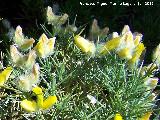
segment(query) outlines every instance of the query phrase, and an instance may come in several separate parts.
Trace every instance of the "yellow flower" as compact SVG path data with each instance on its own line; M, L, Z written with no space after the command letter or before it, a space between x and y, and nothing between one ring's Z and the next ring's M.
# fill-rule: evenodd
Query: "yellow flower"
M102 50L100 53L103 54L109 53L110 51L115 50L121 58L125 59L126 57L127 59L131 58L132 53L132 49L134 48L133 36L130 30L128 25L125 25L120 36L117 34L119 33L113 32L112 39L108 41L107 41Z
M22 28L19 26L17 26L15 32L15 34L13 38L15 43L16 43L21 50L27 50L32 46L35 41L33 38L27 39L25 38L22 32Z
M154 62L159 66L160 66L160 43L156 48L153 53L152 60Z
M12 71L12 67L7 67L7 68L3 70L0 74L0 86L3 86L4 84L8 79Z
M117 113L114 118L114 120L123 120L122 116L118 113Z
M34 112L40 110L44 110L48 109L54 105L57 101L57 97L55 96L50 96L45 100L43 100L43 93L41 88L37 86L36 87L32 89L33 93L35 93L37 98L37 99L36 101L32 100L28 100L26 99L20 102L22 103L20 104L22 108L29 112Z
M140 42L142 38L142 34L138 33L136 33L132 34L128 25L125 25L119 37L118 33L114 32L112 36L112 39L106 42L106 43L100 52L102 54L106 54L114 50L115 50L115 51L118 55L120 58L130 60L127 62L131 65L134 65L138 61L140 56L145 48L142 42L141 44Z
M24 91L30 91L31 90L33 85L38 83L39 81L39 73L40 75L39 68L40 70L38 63L34 64L34 65L32 69L32 72L26 75L22 75L19 77L18 84L20 89Z
M48 109L49 108L54 104L57 102L57 97L55 96L50 96L45 100L44 100L42 108L44 109Z
M38 108L42 108L43 104L43 93L41 88L37 86L32 89L33 93L35 93L37 96L37 106Z
M66 22L68 18L68 14L65 13L63 16L59 16L54 14L51 7L49 6L48 5L47 12L47 18L48 24L57 25L62 25Z
M142 38L142 34L138 33L136 33L132 34L128 25L125 25L121 33L121 38L122 36L120 44L116 50L116 52L119 56L120 58L130 60L128 61L132 63L129 64L135 64L135 62L137 62L141 54L144 49L144 46L140 42Z
M135 65L138 61L142 53L145 49L144 45L142 44L144 43L139 43L135 49L135 53L134 51L133 55L131 59L129 59L128 64L131 66Z
M144 114L139 120L149 120L150 116L151 116L152 112L148 112Z
M117 48L118 48L118 47L120 43L121 37L117 37L115 38L114 38L106 42L106 43L100 52L100 54L103 54L104 55Z
M117 54L118 54L120 58L125 59L131 59L132 58L132 54L130 48L123 48L123 49L117 52Z
M123 33L120 44L116 50L116 52L119 56L120 58L129 60L130 59L132 58L133 50L135 48L133 39L133 35L131 31L127 31L129 32Z
M127 32L124 36L125 36L125 38L121 40L124 40L125 47L127 47L131 49L135 48L133 37L133 35L131 31Z
M82 52L89 53L90 54L94 54L96 49L94 43L93 43L90 41L89 41L78 35L77 34L74 38L76 46L82 50Z
M39 57L45 58L52 54L54 49L55 40L56 38L55 37L48 39L46 35L43 33L39 39L39 41L35 47L36 48L34 48L36 52Z
M20 102L22 103L20 104L22 108L23 108L28 112L32 112L37 111L37 106L35 101L30 101L26 99Z

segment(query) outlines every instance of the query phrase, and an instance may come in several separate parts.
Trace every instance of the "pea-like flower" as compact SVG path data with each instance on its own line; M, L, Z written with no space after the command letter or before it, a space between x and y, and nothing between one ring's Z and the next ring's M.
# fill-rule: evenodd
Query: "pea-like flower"
M139 45L142 38L142 34L138 33L132 33L130 30L129 26L127 25L125 25L122 31L121 36L123 36L121 40L120 44L116 51L117 51L118 54L120 58L128 60L132 58L137 46Z
M122 116L120 115L122 114L117 113L114 118L114 120L123 120Z
M0 87L4 85L4 84L8 79L12 71L12 67L7 67L7 68L3 70L0 74Z
M136 64L137 64L138 61L142 53L145 49L144 44L143 43L139 43L136 47L133 54L131 59L128 60L128 64L131 66L132 66Z
M47 11L47 18L48 24L57 25L62 25L66 22L68 18L68 14L65 13L64 15L60 16L54 14L51 7L48 6Z
M10 48L10 52L11 58L13 62L16 66L23 67L27 68L28 69L32 68L35 63L36 56L37 56L35 51L33 50L29 51L29 53L25 55L24 55L18 51L19 50L15 47L17 46L11 45Z
M34 65L32 69L31 73L30 73L23 75L19 76L18 84L19 88L23 91L28 91L32 90L33 85L37 84L39 81L39 77L40 73L39 69L40 71L39 64L38 63L34 64Z
M44 110L48 109L54 105L57 101L57 97L55 96L50 96L46 99L44 101L44 98L42 90L40 87L37 86L32 89L33 93L35 93L35 94L37 98L36 100L31 100L25 99L21 101L21 104L20 104L23 109L29 112L35 112L39 110Z
M36 54L40 57L45 58L52 54L53 54L54 46L56 37L55 37L48 39L46 35L43 33L39 39L39 41L35 47L34 48L36 52Z
M106 42L106 44L105 44L100 52L100 54L103 54L104 55L114 50L118 47L120 43L121 37L116 37Z
M94 54L96 50L94 43L78 35L77 34L74 38L75 43L77 47L81 49L83 53L84 52L90 54Z
M27 50L32 47L32 46L35 41L33 38L27 39L29 38L25 38L22 32L22 28L19 26L17 26L15 32L13 39L15 43L18 47L19 48L22 50Z
M140 57L142 53L145 49L144 45L143 44L142 42L141 44L142 34L138 33L132 33L130 30L129 26L127 25L125 25L120 35L117 34L119 33L114 32L111 39L108 40L102 48L103 49L99 52L104 55L110 52L115 51L118 55L120 58L125 59L127 60L130 66L134 65L138 62Z

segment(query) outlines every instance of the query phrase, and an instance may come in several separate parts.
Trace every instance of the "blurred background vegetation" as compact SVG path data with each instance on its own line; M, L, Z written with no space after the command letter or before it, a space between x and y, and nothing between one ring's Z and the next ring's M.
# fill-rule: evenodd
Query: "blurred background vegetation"
M14 29L17 25L21 25L24 31L24 34L30 37L38 38L43 31L40 24L46 24L45 19L45 10L48 5L52 7L56 4L57 9L57 14L63 13L67 13L70 17L70 23L73 23L76 15L77 15L76 25L79 26L86 25L86 33L88 33L90 25L95 17L97 19L101 28L108 26L110 29L109 33L115 31L120 32L125 24L129 25L132 31L136 31L141 33L144 35L143 38L144 43L147 48L145 59L145 63L151 63L151 55L153 50L160 42L160 13L159 0L152 0L154 4L153 6L143 6L145 5L139 6L97 6L99 5L91 6L81 6L80 3L81 2L85 3L86 2L90 3L99 1L100 3L105 2L110 2L111 0L12 0L14 1L6 0L2 0L0 4L0 16L1 18L9 20ZM4 43L0 43L0 51L4 51L9 48L10 41L5 35L7 31L3 26L1 21L0 23L0 37L3 42ZM112 0L118 2L124 2L127 0ZM139 0L134 0L135 4ZM147 0L141 0L141 3Z

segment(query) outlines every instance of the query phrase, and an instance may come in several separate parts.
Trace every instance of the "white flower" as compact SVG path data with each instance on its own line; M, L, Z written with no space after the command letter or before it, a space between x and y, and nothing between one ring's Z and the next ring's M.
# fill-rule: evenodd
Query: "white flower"
M87 97L90 101L91 104L92 102L93 106L97 101L98 100L94 97L88 94Z

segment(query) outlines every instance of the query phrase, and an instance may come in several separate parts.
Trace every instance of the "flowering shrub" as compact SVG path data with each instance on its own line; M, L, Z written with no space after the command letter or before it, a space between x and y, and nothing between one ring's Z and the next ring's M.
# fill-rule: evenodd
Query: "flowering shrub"
M16 28L12 39L13 43L10 47L9 58L9 66L2 68L0 75L0 110L1 108L0 117L3 119L11 118L16 119L79 119L86 120L90 119L99 120L104 119L125 120L148 120L151 114L158 118L159 111L156 107L157 96L158 94L154 92L159 79L154 76L160 67L159 56L159 48L158 46L153 55L153 63L147 66L143 65L142 56L146 48L142 42L142 34L138 33L132 33L129 26L125 25L121 33L113 32L113 34L108 34L108 28L100 29L96 20L94 20L90 31L89 38L82 36L83 29L81 30L74 25L65 24L68 18L67 14L59 16L54 14L51 7L47 7L47 17L48 24L52 26L53 31L49 32L43 24L42 26L45 32L41 35L38 41L27 37L23 33L22 28L19 26Z

